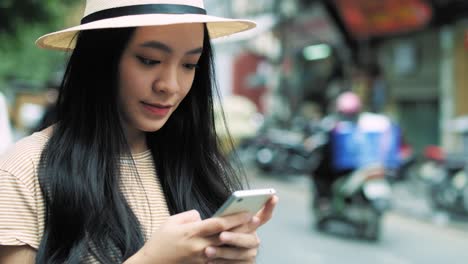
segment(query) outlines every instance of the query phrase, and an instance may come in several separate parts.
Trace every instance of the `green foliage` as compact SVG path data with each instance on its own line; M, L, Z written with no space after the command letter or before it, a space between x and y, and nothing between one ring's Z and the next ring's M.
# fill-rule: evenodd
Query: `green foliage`
M20 26L20 33L14 40L4 36L0 36L0 42L3 43L0 48L0 56L1 60L0 65L0 78L4 81L10 78L22 80L32 84L38 84L46 82L51 76L55 72L59 70L63 67L63 63L65 59L64 53L41 49L35 46L35 40L42 34L47 33L46 27L39 25Z
M76 0L20 0L22 1L14 0L0 0L0 33L5 34L14 35L17 30L17 25L23 23L35 23L50 22L56 19L61 15L60 11L63 11L63 8L77 2Z
M77 0L0 0L0 90L5 87L8 79L15 79L38 86L45 83L56 72L62 69L65 59L65 53L40 49L35 45L35 40L42 35L63 28L65 17L76 6L71 3L77 3Z
M0 3L0 33L13 35L16 31L17 25L23 21L27 23L38 21L42 21L47 20L47 15L49 15L49 12L47 12L47 6L41 3L41 1L27 0L18 1L12 0L2 0Z

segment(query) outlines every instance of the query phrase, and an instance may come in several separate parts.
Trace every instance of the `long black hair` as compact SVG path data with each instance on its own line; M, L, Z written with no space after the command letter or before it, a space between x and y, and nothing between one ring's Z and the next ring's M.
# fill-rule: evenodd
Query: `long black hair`
M144 243L143 233L139 222L119 188L120 174L120 157L130 152L118 113L118 67L122 53L134 32L134 28L83 31L78 35L75 49L71 55L60 90L57 106L57 121L52 134L42 154L39 175L40 184L46 203L46 217L44 234L37 253L36 263L80 263L86 255L92 255L102 263L122 262L138 251ZM217 93L215 82L212 53L208 32L205 26L203 51L191 90L167 122L159 131L146 134L147 142L153 156L158 177L162 185L170 213L174 214L193 209L198 210L203 218L209 217L222 203L232 190L243 188L243 184L230 163L222 156L215 130L213 107L213 101Z

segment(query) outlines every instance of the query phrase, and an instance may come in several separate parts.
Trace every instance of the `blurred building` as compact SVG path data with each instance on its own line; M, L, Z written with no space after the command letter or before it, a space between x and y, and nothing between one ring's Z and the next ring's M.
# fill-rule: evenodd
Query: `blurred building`
M359 93L369 110L389 113L403 126L405 138L418 151L430 144L441 144L450 150L459 145L451 127L451 120L468 114L468 105L462 101L468 94L468 77L466 73L468 68L468 1L456 0L293 0L286 1L274 0L249 1L245 0L207 1L207 7L219 13L235 17L250 18L260 23L258 29L235 39L219 40L216 45L221 85L226 93L245 95L257 104L258 110L282 120L290 120L304 103L315 103L324 114L332 110L333 99L342 91L351 89Z

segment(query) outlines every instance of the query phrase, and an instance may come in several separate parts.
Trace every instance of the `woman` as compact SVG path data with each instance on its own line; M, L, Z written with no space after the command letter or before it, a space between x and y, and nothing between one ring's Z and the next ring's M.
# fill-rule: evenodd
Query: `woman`
M88 0L85 15L80 26L43 36L38 41L38 46L62 50L73 49L61 87L57 107L58 119L55 125L22 140L10 151L0 159L0 263L81 263L85 262L120 263L254 263L259 244L256 229L270 219L278 197L272 198L262 211L254 217L242 213L220 218L209 218L234 189L242 189L242 184L220 153L214 129L212 83L212 64L210 38L232 34L253 27L250 21L226 19L205 15L202 1L168 1L148 0L118 1Z

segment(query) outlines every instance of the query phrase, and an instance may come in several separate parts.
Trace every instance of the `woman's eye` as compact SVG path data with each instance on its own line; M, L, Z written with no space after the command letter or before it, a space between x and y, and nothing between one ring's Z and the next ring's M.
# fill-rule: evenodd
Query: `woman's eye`
M185 67L190 70L193 70L198 68L199 67L198 64L184 64L184 68Z
M148 59L140 56L137 56L138 60L144 65L148 66L152 66L160 63L160 61Z

